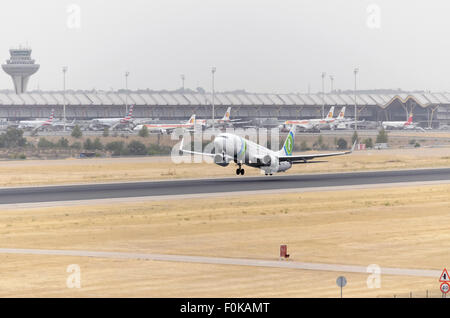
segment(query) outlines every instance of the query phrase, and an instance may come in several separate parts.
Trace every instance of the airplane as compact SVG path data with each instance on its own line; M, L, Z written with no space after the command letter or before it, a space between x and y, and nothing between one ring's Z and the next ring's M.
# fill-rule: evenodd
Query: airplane
M214 119L214 122L215 126L221 127L251 123L251 121L243 121L239 119L232 119L230 118L231 112L231 107L228 107L223 117L218 119ZM211 127L212 125L212 119L197 119L195 124L200 124L205 127Z
M221 123L220 124L232 122L231 121L230 119L231 107L228 107L224 115L221 119L214 119L214 123L217 124ZM196 123L204 126L207 125L207 122L212 122L212 119L196 119Z
M54 109L52 109L49 119L45 120L40 120L24 121L20 121L17 128L19 129L36 131L42 128L52 126L54 118Z
M64 126L67 129L73 129L76 125L76 121L75 118L72 122L68 122L63 120L58 120L53 122L52 124L52 128L55 130L64 130Z
M148 131L151 132L156 132L162 134L168 134L174 130L178 128L185 129L192 129L197 123L196 119L195 118L195 114L190 117L190 118L186 123L172 124L144 124L138 125L132 130L136 131L140 131L144 126L147 127Z
M413 122L413 114L411 113L407 121L386 121L381 123L381 125L383 128L384 129L414 129L417 127L416 126Z
M112 130L116 128L117 126L121 125L125 125L132 124L132 117L134 106L135 105L131 105L128 113L125 117L121 118L101 118L93 119L88 127L93 130L97 130L105 128L108 128Z
M214 140L214 145L215 153L209 153L197 152L183 149L184 136L180 142L179 151L180 155L187 154L201 155L213 158L215 164L224 167L228 166L230 162L234 162L239 166L236 170L236 175L244 175L245 171L242 167L242 165L261 169L267 175L272 175L273 173L284 172L291 168L293 164L301 164L319 162L321 161L309 161L315 158L319 158L343 155L352 153L356 144L356 140L350 151L312 154L307 154L293 155L294 141L296 129L294 124L288 134L282 149L278 151L274 151L237 135L229 133L222 133L216 136Z
M287 126L294 125L302 129L307 130L320 130L320 128L324 126L329 125L335 121L333 117L334 110L335 106L332 106L329 111L327 115L324 119L316 119L294 120L286 120L282 126Z
M344 129L348 127L350 125L355 123L354 119L345 117L346 106L343 106L340 111L339 114L331 124L330 122L330 128L333 129ZM361 123L363 121L357 121L357 123Z

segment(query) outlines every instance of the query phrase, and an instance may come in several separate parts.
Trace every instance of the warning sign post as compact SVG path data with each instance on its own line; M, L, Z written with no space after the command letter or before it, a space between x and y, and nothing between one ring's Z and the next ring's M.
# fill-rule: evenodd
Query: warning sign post
M450 289L450 283L449 285L450 279L450 278L446 269L445 267L439 279L439 281L441 282L440 289L441 293L442 291L442 297L445 298Z
M440 277L439 281L443 283L449 283L450 281L450 279L447 271L445 267Z

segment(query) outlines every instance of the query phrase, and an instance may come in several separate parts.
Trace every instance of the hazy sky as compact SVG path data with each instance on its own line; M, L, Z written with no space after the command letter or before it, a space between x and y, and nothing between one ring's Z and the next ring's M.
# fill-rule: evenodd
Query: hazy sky
M310 83L312 92L321 90L321 72L334 75L334 88L352 89L354 84L353 69L359 66L358 83L359 88L387 88L449 90L450 54L450 3L444 0L418 1L313 0L309 1L295 0L121 0L81 0L77 1L51 0L16 0L3 3L0 12L0 59L2 64L9 56L8 48L28 43L33 48L33 56L42 67L31 79L29 89L39 87L44 90L62 88L62 65L68 65L68 87L79 89L117 89L125 86L124 71L130 70L129 88L174 89L181 87L180 73L186 75L186 87L194 88L198 85L210 90L211 66L216 66L216 90L244 89L256 92L306 92ZM12 88L12 80L1 70L0 75L0 89ZM326 91L330 86L330 79L326 76Z

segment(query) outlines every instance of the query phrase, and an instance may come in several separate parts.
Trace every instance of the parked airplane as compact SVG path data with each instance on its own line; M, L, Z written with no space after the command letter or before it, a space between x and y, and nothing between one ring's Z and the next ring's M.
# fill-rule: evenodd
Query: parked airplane
M65 127L66 129L67 130L71 130L76 126L76 122L75 118L72 122L64 121L64 119L60 119L62 120L54 120L51 126L52 126L52 129L56 131L60 131L64 130Z
M415 124L413 122L413 117L412 113L411 113L407 121L386 121L381 124L384 129L411 129L415 128Z
M52 126L52 125L54 118L54 109L52 109L49 119L45 120L46 121L40 120L24 121L20 121L17 128L19 129L36 131L45 127L47 127Z
M195 114L190 117L190 118L186 123L172 124L145 124L137 125L134 129L134 131L140 131L144 126L147 127L148 131L150 132L154 132L162 134L168 134L174 130L178 128L187 129L192 129L197 123L196 119L195 118Z
M346 106L343 106L340 111L339 114L331 124L330 122L330 128L333 129L346 129L349 124L354 123L354 119L350 118L345 118L345 116Z
M216 128L219 127L224 127L238 125L247 124L252 122L250 121L243 121L239 119L232 119L230 118L231 114L231 107L228 107L223 117L222 118L214 119L214 124ZM195 124L200 124L205 127L212 127L212 119L197 119Z
M132 124L132 115L134 107L134 105L131 105L128 113L125 117L121 118L103 118L93 119L88 127L93 130L98 130L106 128L108 128L112 130L116 128L117 126L122 125L127 125Z
M234 161L239 166L236 170L236 175L244 175L245 171L241 165L245 165L263 170L266 175L272 175L273 173L284 172L291 168L293 164L304 164L315 158L319 158L350 154L354 149L356 142L350 151L312 154L292 155L294 146L294 140L296 129L294 124L289 133L281 150L277 151L273 151L265 147L234 134L228 133L223 133L216 136L214 140L214 145L215 153L205 153L192 151L183 149L184 136L180 144L179 150L180 154L190 154L208 156L214 158L214 163L224 167L228 166L230 162Z
M319 130L323 127L329 125L335 121L333 117L334 110L334 106L332 106L329 111L326 117L322 119L317 119L295 120L287 120L284 122L284 126L289 126L294 125L304 130Z

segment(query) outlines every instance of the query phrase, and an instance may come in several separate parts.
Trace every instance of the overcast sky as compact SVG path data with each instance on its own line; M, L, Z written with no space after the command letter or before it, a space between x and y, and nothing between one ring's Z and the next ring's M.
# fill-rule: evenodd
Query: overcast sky
M124 71L129 70L129 88L174 89L181 87L180 73L186 75L186 87L193 88L201 86L210 91L211 66L216 66L216 90L243 89L254 92L306 92L309 84L313 93L321 89L321 73L326 72L326 91L330 88L329 74L334 75L334 87L340 89L352 89L354 84L353 68L359 67L358 87L363 89L380 88L424 89L435 91L449 90L450 52L450 2L442 0L419 1L311 0L252 0L83 0L75 1L53 0L16 0L3 3L0 12L0 58L2 65L8 57L10 47L28 44L34 50L32 55L42 67L30 80L29 89L40 88L44 90L63 88L61 66L68 65L68 87L76 89L117 89L125 86ZM1 70L0 75L0 89L13 88L11 79Z

